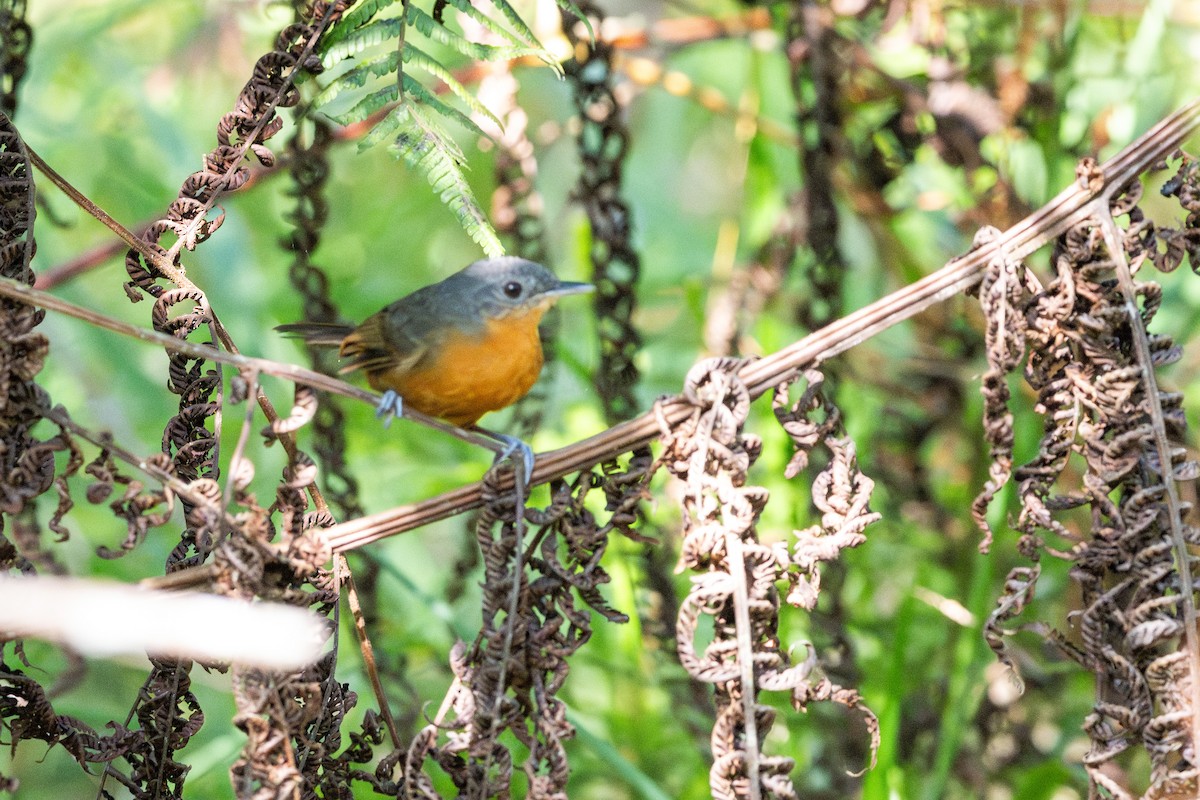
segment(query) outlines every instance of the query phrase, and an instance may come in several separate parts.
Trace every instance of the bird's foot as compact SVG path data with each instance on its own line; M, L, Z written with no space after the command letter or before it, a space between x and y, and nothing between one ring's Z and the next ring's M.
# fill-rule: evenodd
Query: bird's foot
M389 427L393 419L403 417L403 400L401 396L393 390L390 389L384 392L376 408L376 417L382 420L382 423L385 428Z
M506 434L488 431L489 435L504 445L504 449L497 454L493 462L494 465L510 459L514 462L514 468L516 468L518 461L523 468L524 484L528 488L531 479L534 466L534 455L530 446L520 439Z

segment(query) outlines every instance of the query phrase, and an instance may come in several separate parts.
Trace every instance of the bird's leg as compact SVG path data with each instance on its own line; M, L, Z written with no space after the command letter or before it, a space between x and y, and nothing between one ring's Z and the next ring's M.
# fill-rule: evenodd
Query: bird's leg
M510 458L515 462L519 459L524 469L524 482L527 487L531 479L534 466L534 455L530 446L517 437L493 431L477 426L472 426L471 429L488 437L504 445L504 449L497 453L493 463L496 464Z
M383 420L383 425L385 428L389 427L393 419L403 417L403 400L401 396L393 390L390 389L384 392L376 408L376 417Z

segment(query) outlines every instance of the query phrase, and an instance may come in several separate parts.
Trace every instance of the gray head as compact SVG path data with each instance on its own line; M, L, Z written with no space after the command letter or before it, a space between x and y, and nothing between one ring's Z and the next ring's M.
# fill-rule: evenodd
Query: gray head
M474 262L442 283L451 289L464 305L463 311L489 318L505 317L515 313L546 309L561 296L591 292L595 287L588 283L561 281L546 267L525 259L507 256Z

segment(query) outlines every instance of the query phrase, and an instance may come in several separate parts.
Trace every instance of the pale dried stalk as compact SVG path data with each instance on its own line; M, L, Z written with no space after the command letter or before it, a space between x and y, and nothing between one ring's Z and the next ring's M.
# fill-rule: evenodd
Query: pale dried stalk
M1142 379L1146 384L1145 401L1150 409L1150 421L1153 432L1155 449L1161 469L1172 542L1180 582L1179 591L1184 619L1183 632L1191 675L1190 685L1191 701L1191 726L1193 753L1200 745L1200 633L1197 629L1197 615L1190 549L1185 539L1178 485L1173 473L1172 447L1168 437L1160 394L1156 387L1151 349L1146 328L1142 323L1134 289L1134 280L1119 228L1112 216L1110 207L1106 202L1099 214L1100 229L1114 264L1129 321L1129 329L1136 353L1136 362L1142 365Z

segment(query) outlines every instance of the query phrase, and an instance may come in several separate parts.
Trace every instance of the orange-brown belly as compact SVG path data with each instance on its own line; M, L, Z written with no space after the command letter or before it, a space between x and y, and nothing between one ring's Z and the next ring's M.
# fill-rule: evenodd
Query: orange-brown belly
M393 389L402 397L406 406L461 426L470 426L485 414L512 404L525 395L537 380L543 364L543 354L537 331L538 314L531 314L522 319L489 321L481 337L452 336L416 368L406 371L395 369L368 373L368 383L377 390Z

